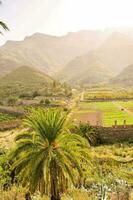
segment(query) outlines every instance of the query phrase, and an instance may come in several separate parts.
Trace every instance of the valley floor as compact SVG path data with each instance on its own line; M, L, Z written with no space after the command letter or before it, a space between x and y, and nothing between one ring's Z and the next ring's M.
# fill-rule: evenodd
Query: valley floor
M133 101L121 102L123 101L113 102L115 101L110 102L106 101L108 102L79 102L74 109L72 118L76 121L89 121L91 125L98 125L107 126L111 126L115 124L115 121L117 121L117 125L123 125L123 123L127 124L128 125L132 125L133 123Z

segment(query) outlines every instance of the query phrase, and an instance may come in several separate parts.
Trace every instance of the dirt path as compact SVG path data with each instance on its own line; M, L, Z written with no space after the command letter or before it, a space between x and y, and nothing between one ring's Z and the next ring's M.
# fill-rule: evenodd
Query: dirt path
M80 101L84 101L84 96L85 92L83 91L80 96Z
M120 105L119 103L114 101L113 103L116 104L114 105L118 107L116 108L118 108L122 111L127 113L131 116L133 116L133 112Z
M93 125L96 126L97 125L102 126L102 113L99 111L92 113L89 114L88 112L88 120L92 126Z

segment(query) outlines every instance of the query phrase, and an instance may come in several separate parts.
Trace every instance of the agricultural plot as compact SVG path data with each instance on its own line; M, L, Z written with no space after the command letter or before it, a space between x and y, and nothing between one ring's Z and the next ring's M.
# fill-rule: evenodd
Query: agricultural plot
M80 102L77 109L73 112L73 118L78 120L85 121L91 121L89 122L93 125L99 124L100 125L106 126L110 126L114 125L115 120L117 120L117 124L119 125L123 125L124 120L126 120L126 124L129 125L133 124L133 101L130 101L126 102Z
M133 101L128 101L130 102L118 102L120 106L124 107L124 108L129 110L129 111L133 112Z
M133 99L133 94L132 90L128 89L130 90L120 89L115 89L103 88L99 89L101 88L97 89L92 90L94 89L92 89L85 91L84 95L84 99L87 100L113 100L117 99L118 100L129 99Z

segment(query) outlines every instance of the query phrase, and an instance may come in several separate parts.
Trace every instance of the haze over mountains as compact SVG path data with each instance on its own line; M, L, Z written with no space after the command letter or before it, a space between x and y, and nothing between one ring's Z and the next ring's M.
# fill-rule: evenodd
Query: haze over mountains
M125 68L124 69L123 71L111 80L111 83L117 85L123 86L124 84L124 86L133 87L133 64L131 65L130 65Z
M85 55L78 57L77 57L67 64L61 72L59 72L58 77L62 80L71 82L75 81L73 80L77 81L80 74L80 79L84 80L83 74L87 74L90 73L90 78L91 76L93 80L92 72L91 70L96 64L97 63L102 63L102 71L104 72L105 73L101 74L101 65L97 65L97 69L96 70L97 76L101 76L102 75L103 79L103 81L107 79L107 78L119 73L128 65L133 63L133 40L129 37L126 35L116 32L110 35L103 43L100 47L94 50L90 51ZM99 83L99 80L95 81ZM104 67L104 71L103 71L103 67Z
M8 41L0 50L0 70L1 74L5 74L11 71L19 66L24 65L33 66L41 70L50 74L52 74L58 71L64 67L69 61L79 55L85 54L88 51L98 47L102 42L103 40L103 36L101 32L95 31L81 31L77 33L69 33L68 35L60 37L46 35L44 34L37 33L29 37L27 37L22 41L16 42L12 41Z
M69 82L70 83L77 83L94 84L108 82L116 75L116 76L126 67L133 64L133 32L130 28L130 31L124 29L120 32L104 31L81 31L73 33L70 33L65 36L57 37L39 33L37 33L29 37L27 37L22 41L8 41L5 45L0 48L0 76L3 76L7 74L24 65L36 68L36 69L56 77L60 80Z

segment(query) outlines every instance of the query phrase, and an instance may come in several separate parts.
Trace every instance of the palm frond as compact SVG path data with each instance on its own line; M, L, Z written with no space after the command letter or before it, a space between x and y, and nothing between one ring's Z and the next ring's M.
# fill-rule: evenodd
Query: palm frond
M0 27L2 27L5 31L9 31L9 28L8 27L4 22L0 21ZM1 33L2 33L2 32L1 31Z

